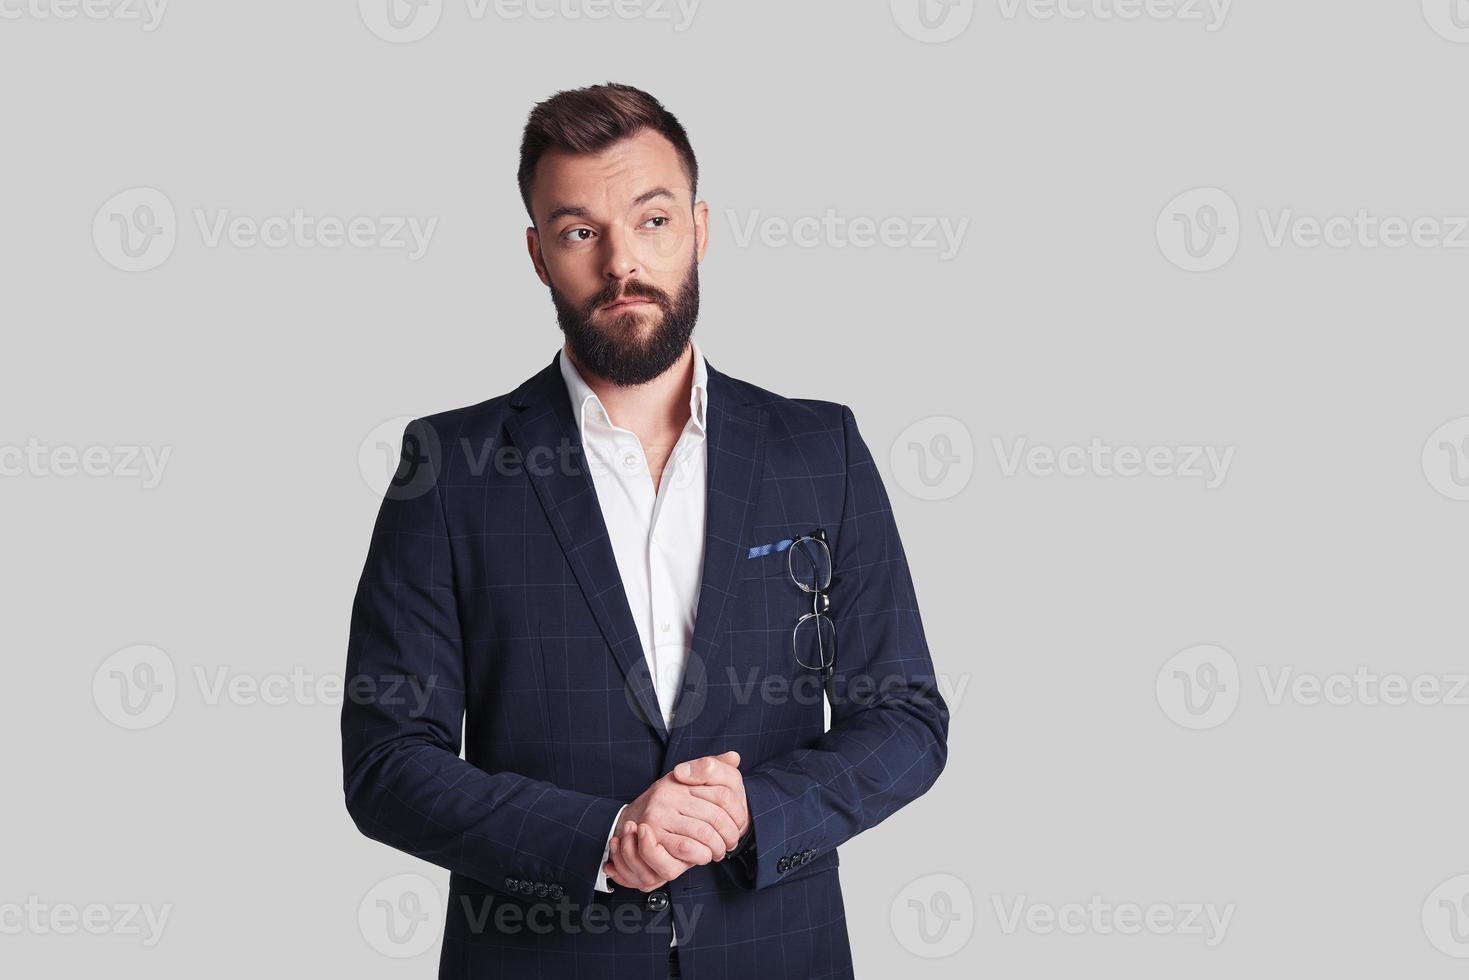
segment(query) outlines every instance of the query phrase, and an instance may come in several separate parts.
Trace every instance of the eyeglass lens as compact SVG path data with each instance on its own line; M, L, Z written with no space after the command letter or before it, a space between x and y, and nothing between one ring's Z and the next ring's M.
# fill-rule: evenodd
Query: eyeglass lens
M796 658L801 665L809 669L821 670L831 666L834 660L836 642L834 621L824 613L804 617L797 623L793 636Z
M807 591L824 590L830 586L832 569L829 549L824 542L810 537L799 538L792 546L789 561L790 572L797 584Z

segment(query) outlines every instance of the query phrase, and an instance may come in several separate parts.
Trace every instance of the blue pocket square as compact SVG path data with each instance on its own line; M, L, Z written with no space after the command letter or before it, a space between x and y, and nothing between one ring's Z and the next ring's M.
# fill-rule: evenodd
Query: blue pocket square
M772 553L785 550L791 546L795 539L783 539L783 540L768 544L751 547L748 554L747 558L752 559L766 556Z

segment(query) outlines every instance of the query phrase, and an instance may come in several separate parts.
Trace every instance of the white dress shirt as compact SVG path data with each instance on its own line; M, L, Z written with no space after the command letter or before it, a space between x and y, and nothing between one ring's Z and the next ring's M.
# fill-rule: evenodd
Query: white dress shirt
M690 416L668 459L656 491L641 442L634 432L613 424L602 402L563 352L558 362L567 387L585 455L632 616L635 622L666 727L672 727L675 705L692 639L704 557L707 472L707 366L697 344L692 341L694 376L689 396ZM611 891L599 866L595 887L600 891ZM608 835L609 843L621 819L621 813Z

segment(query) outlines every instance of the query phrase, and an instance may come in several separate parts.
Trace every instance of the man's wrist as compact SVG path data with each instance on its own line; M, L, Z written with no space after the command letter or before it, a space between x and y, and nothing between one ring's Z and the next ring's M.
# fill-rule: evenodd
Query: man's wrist
M742 859L753 849L754 831L754 824L752 820L748 827L735 846L726 853L725 859Z
M594 883L594 892L609 892L613 890L602 867L610 860L610 840L617 835L623 812L627 809L625 804L619 811L609 831L601 861L598 867Z

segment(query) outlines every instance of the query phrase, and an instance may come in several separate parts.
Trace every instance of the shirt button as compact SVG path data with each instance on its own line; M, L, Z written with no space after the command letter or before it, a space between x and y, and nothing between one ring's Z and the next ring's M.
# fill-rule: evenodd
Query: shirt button
M662 632L668 632L670 629L670 623L666 622L662 622L659 627Z
M636 465L637 461L636 454L628 453L623 458L624 465L630 468Z

